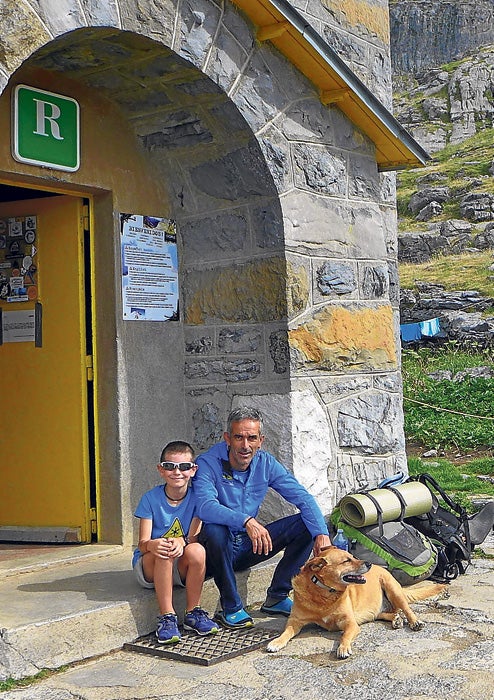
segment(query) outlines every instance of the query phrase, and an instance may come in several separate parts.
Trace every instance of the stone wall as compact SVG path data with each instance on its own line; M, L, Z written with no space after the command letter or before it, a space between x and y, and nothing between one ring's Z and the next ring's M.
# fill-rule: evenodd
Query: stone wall
M294 0L293 5L343 59L364 84L368 86L387 108L391 110L392 98L390 44L390 22L388 0Z
M257 42L254 27L228 0L160 0L152 3L127 0L102 6L67 1L32 7L5 2L0 73L4 82L24 60L53 75L58 71L102 94L126 114L155 179L169 193L166 214L177 220L181 243L181 301L183 350L167 363L167 334L147 333L145 323L130 335L117 313L118 360L127 375L145 376L146 368L138 366L141 350L162 358L162 373L153 372L131 398L120 385L119 418L127 452L120 457L128 465L156 463L156 445L176 437L173 406L167 395L167 377L181 378L184 394L174 397L186 417L181 436L202 450L222 435L225 417L232 406L251 402L266 415L267 448L277 454L316 495L326 513L343 493L406 467L399 368L397 254L394 176L378 174L373 145L337 108L323 106L314 87L268 43ZM386 3L335 3L303 2L304 15L338 49L361 76L389 105L390 83ZM134 468L131 493L121 510L129 516L146 479ZM159 416L160 426L152 435L147 432L147 415ZM67 175L66 182L77 183L77 175Z

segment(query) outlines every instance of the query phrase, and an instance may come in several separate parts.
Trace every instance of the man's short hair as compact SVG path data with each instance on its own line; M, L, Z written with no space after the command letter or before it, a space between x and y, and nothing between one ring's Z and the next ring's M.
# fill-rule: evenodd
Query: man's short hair
M183 453L188 452L192 461L194 460L195 454L194 450L189 443L184 441L176 440L168 443L163 449L160 457L160 461L165 461L167 454L174 453Z
M243 406L232 410L229 415L227 421L227 431L230 435L232 431L232 423L244 420L251 420L258 421L260 425L259 431L262 436L263 430L263 420L261 412L259 410L252 407Z

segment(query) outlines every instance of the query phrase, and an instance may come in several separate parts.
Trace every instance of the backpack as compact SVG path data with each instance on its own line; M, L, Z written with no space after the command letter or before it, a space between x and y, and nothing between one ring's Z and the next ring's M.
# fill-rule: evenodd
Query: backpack
M330 517L330 530L342 529L349 541L349 552L358 559L382 566L387 569L401 585L406 586L419 582L430 577L437 565L437 552L432 542L424 535L411 525L400 519L384 523L380 517L377 524L360 527L354 527L342 519L340 509L336 506Z
M403 508L400 516L389 522L383 522L383 514L378 510L378 524L360 527L349 525L342 516L340 509L336 507L330 517L331 526L336 529L341 528L349 539L349 551L354 557L386 567L402 585L407 586L428 578L441 582L449 582L465 572L471 562L471 554L475 546L481 544L494 527L494 501L487 502L478 513L469 516L463 506L452 499L430 474L425 473L409 478L402 472L381 482L377 488L388 488L395 492L397 486L404 483L417 481L429 488L432 506L423 514L407 516ZM369 497L369 491L361 491L365 494Z
M465 508L451 498L430 474L424 473L409 479L424 483L432 492L432 507L429 512L421 515L405 518L405 522L414 527L430 539L434 544L438 553L438 562L431 578L440 581L450 581L465 573L471 562L471 554L475 545L480 543L488 535L489 527L488 521L485 536L478 542L472 542L470 523L475 520L476 516L469 518ZM439 497L444 505L440 504Z

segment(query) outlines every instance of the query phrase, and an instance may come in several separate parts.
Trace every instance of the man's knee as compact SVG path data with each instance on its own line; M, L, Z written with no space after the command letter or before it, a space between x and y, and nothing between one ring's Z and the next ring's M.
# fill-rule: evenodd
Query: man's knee
M206 548L218 546L221 547L225 546L228 541L231 537L230 531L228 527L220 524L211 523L207 524L203 523L200 532L200 541Z
M286 516L267 525L267 529L271 531L274 536L280 536L288 541L311 541L312 537L303 520L300 513Z

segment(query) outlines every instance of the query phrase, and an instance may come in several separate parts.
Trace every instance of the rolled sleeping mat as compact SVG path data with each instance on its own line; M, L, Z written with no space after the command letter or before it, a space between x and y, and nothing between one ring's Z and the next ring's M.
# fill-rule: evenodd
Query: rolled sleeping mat
M427 485L417 481L410 481L393 487L395 491L399 493L405 504L405 510L404 517L410 517L424 514L431 511L433 503L432 494Z
M388 522L400 517L402 509L401 503L399 497L389 489L376 489L369 492L370 495L363 493L350 494L344 497L340 502L339 506L342 520L355 527L363 527L378 523L378 504L382 512L383 522Z
M423 514L429 512L432 507L432 494L427 486L419 482L407 482L388 489L375 489L365 493L350 494L342 498L339 505L342 520L355 527L363 527L378 523L380 510L382 513L382 522L389 522L395 520L401 516L403 507L403 517L409 517Z

